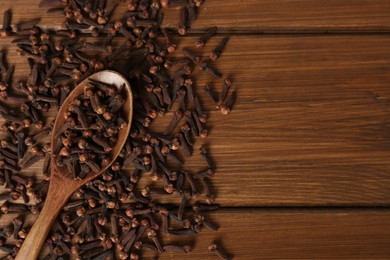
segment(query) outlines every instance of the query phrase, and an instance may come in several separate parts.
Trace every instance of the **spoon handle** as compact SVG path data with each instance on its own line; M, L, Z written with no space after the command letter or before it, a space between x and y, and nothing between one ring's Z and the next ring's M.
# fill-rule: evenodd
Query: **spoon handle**
M33 226L29 232L19 251L16 256L15 260L30 260L37 259L40 252L41 248L45 241L52 225L56 218L58 214L71 195L74 191L74 185L70 185L73 184L65 179L66 178L57 177L57 174L53 174L51 179L49 188L44 205L40 213Z

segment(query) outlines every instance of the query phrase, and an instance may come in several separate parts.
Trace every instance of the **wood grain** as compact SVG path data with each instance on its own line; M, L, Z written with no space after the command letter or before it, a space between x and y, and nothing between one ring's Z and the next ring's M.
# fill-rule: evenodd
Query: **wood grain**
M390 155L390 103L390 39L385 36L304 36L300 37L266 36L233 36L223 56L216 66L228 76L232 76L239 97L232 113L226 117L221 115L202 91L203 84L210 83L218 94L223 83L197 71L197 90L209 113L210 136L206 139L198 139L195 150L202 144L207 144L218 168L213 182L218 198L217 202L227 207L242 206L264 206L373 205L390 205L390 164L387 159ZM16 79L27 78L25 58L15 57L15 49L9 48L9 59L17 63ZM205 163L197 153L186 164L192 172L204 169ZM153 124L156 129L164 129L172 114ZM191 46L196 38L181 40L182 46ZM202 53L206 53L219 39L214 39Z
M218 26L221 31L230 32L290 32L294 33L299 32L386 32L390 32L390 2L386 0L346 0L342 1L336 0L313 1L307 0L227 0L223 2L212 0L208 0L200 9L198 13L198 19L193 25L192 31L197 32L214 25ZM38 9L39 0L30 0L28 6L24 0L15 0L13 1L4 1L0 6L0 13L9 8L13 9L15 23L34 17L42 17L42 25L46 28L60 27L62 20L58 15L45 14L46 9ZM178 13L177 7L165 10L164 26L175 27L177 23ZM117 19L126 10L126 5L122 5L113 16Z

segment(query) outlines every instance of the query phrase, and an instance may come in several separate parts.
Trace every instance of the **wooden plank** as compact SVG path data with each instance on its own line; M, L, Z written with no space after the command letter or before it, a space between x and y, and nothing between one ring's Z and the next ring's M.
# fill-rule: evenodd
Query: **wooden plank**
M162 254L161 259L208 259L219 259L206 251L208 246L214 240L222 241L221 245L236 259L365 259L384 259L390 257L390 249L388 245L390 241L389 211L366 211L362 210L352 211L345 210L335 211L326 210L322 211L290 210L254 210L246 212L240 211L221 211L212 214L212 220L220 225L221 229L217 232L206 230L200 233L196 240L194 251L187 255Z
M349 259L388 259L390 255L390 210L297 210L241 209L239 210L220 210L209 215L208 220L220 227L217 232L204 228L198 235L186 238L164 237L164 244L177 244L181 245L190 244L194 249L189 255L167 252L161 255L158 259L219 259L207 250L209 244L214 241L219 241L219 243L230 255L234 255L234 259ZM153 253L145 252L146 259L152 259ZM7 218L11 219L11 215L4 215L1 221ZM34 219L29 218L29 223Z
M220 1L207 1L200 9L198 13L198 19L193 25L193 31L198 31L214 25L220 27L221 31L230 32L312 32L368 32L372 31L385 32L390 31L390 2L386 0L347 0L343 1L335 0L316 1L304 0L259 0L226 0L222 5ZM56 15L49 15L45 14L46 9L38 9L39 0L30 0L28 6L24 0L3 0L0 9L0 13L9 8L13 9L15 23L34 17L42 17L42 27L60 27L62 20ZM165 26L176 27L178 14L177 8L171 8L165 11ZM117 11L115 17L119 17L127 9L124 3Z
M222 83L198 72L198 93L209 112L210 137L196 141L195 152L201 144L207 144L217 167L216 177L211 181L218 197L217 202L225 206L258 206L373 205L390 205L390 164L388 160L390 153L389 131L390 63L390 39L385 36L318 36L314 37L252 36L233 36L223 56L216 66L228 76L232 76L234 85L238 92L238 100L232 113L224 118L202 91L203 84L210 83L219 94ZM16 79L26 78L26 61L15 56L15 50L11 48L9 60L15 60L17 64ZM194 172L204 169L205 163L197 153L194 157L186 162L186 167ZM154 124L155 129L164 129L171 113ZM190 37L181 41L181 46L191 46L196 39ZM219 39L213 39L204 50L206 54ZM40 169L38 164L30 173Z
M284 32L311 31L321 32L344 31L389 31L390 13L390 3L387 1L376 0L367 2L363 0L349 0L343 1L331 0L321 1L299 0L279 0L275 1L269 0L229 0L222 3L218 1L207 1L201 9L199 13L199 18L194 25L194 29L209 27L211 25L219 26L223 30L235 32L243 31L248 32Z

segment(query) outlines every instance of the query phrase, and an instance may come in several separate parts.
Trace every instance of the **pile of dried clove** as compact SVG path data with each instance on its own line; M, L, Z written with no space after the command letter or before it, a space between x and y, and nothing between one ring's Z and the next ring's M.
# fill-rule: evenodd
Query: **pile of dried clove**
M125 98L121 92L123 86L119 87L99 81L88 79L89 83L84 86L84 94L78 96L71 102L64 115L65 122L56 134L55 139L58 141L53 152L57 157L56 161L56 165L62 167L67 167L68 171L74 179L83 179L91 171L97 173L108 166L112 159L110 153L115 145L118 141L118 134L120 130L127 127L128 123L123 117L123 113L122 109L125 102Z
M133 118L130 135L118 158L102 176L88 183L74 194L55 222L41 254L43 259L139 259L146 250L158 253L169 251L188 253L192 250L190 244L166 244L167 236L188 236L196 234L204 228L217 229L216 225L208 221L207 212L218 209L210 183L215 173L215 166L206 149L202 147L199 152L205 160L205 170L194 174L184 168L184 159L193 156L195 138L208 136L207 119L197 93L192 73L195 67L221 81L223 74L213 67L212 63L220 57L228 41L226 36L204 59L185 47L182 52L184 58L175 56L178 48L174 37L186 34L197 14L198 7L204 4L202 0L45 0L40 3L41 8L48 8L48 12L64 16L63 28L54 32L39 27L40 18L12 25L10 10L5 11L0 37L13 37L12 43L18 47L18 54L26 58L31 71L28 79L17 82L12 81L14 66L9 66L0 51L0 114L4 121L1 128L6 135L0 142L0 185L6 187L0 198L3 202L0 209L3 214L14 213L18 215L9 225L0 229L0 251L4 253L4 259L14 259L30 228L23 223L27 215L39 213L46 196L50 179L50 159L51 149L47 139L54 124L44 115L58 109L75 86L90 75L104 69L116 70L129 79L134 96ZM102 122L99 118L114 120L116 129L126 122L115 116L108 99L119 96L104 89L103 100L97 100L86 92L87 98L78 100L83 106L80 112L77 105L71 108L68 125L77 124L96 124L96 128L101 130ZM79 150L92 149L95 155L103 151L108 153L115 136L105 136L105 132L93 132L86 130L78 134L77 148L73 151L67 147L68 132L60 136L62 147L59 152L64 155L82 154ZM210 86L205 86L204 90L223 115L231 112L236 96L229 79L224 79L221 94L218 99ZM162 27L164 8L179 8L179 22L176 29ZM149 128L158 117L172 115L172 119L164 131L157 133ZM195 47L202 48L217 31L217 27L212 27L195 42ZM42 168L43 180L28 175L26 170L39 162L43 164ZM93 120L89 114L84 122L81 115L89 110L89 105L98 116ZM119 19L112 19L114 10L122 10L125 4L128 8ZM101 82L90 82L92 87L101 90ZM91 146L82 138L85 134L95 143ZM147 186L140 187L140 179L149 178ZM229 259L213 247L211 251L224 258ZM96 165L87 164L93 171ZM87 156L83 161L88 162L91 157Z

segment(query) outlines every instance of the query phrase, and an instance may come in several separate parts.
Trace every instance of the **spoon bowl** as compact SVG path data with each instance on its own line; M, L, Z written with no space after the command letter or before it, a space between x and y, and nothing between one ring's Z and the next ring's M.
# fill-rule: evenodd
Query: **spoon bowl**
M103 70L92 75L83 81L72 91L64 102L59 111L52 131L52 138L51 143L52 147L51 164L51 174L49 188L44 205L38 217L25 240L16 257L15 260L37 259L41 248L55 219L71 195L84 184L97 177L110 167L119 154L126 141L130 131L133 110L132 109L133 101L131 89L129 84L125 78L117 72L108 70ZM110 163L103 168L98 172L90 172L87 176L82 179L74 179L66 167L61 167L57 166L53 151L56 144L59 140L56 139L56 134L65 122L64 114L67 110L74 99L83 94L84 88L90 79L99 81L119 87L124 86L121 94L125 96L125 102L122 108L123 113L128 123L127 126L119 130L117 142L110 153L111 159Z

